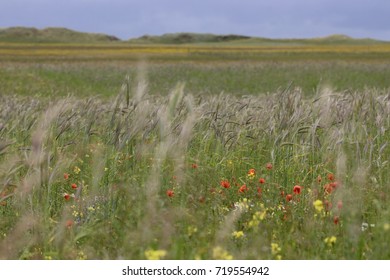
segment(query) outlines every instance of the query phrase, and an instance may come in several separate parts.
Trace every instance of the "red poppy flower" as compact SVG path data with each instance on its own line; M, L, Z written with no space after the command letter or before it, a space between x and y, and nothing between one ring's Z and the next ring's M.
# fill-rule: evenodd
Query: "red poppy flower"
M66 194L65 192L63 196L65 200L69 200L71 196L67 193Z
M242 193L246 192L248 189L246 185L242 185L239 189L239 192Z
M339 216L334 216L333 221L335 225L339 224Z
M254 179L255 175L256 174L255 169L249 169L248 173L247 173L249 178L252 179Z
M267 163L266 165L266 169L269 170L270 170L274 167L273 166L271 163Z
M323 187L326 194L329 194L333 192L333 187L329 184L325 184L324 187Z
M68 180L70 175L68 174L70 173L64 173L64 175L63 175L65 180Z
M193 169L197 169L198 167L199 166L195 163L191 163L193 164L191 165Z
M166 191L167 196L169 197L173 197L174 195L174 191L170 189Z
M287 194L286 197L286 199L288 202L292 200L293 196L291 194Z
M259 181L260 184L264 184L265 183L265 179L264 178L260 178Z
M327 176L328 180L330 181L334 181L335 178L333 173L329 173Z
M230 184L228 180L222 180L220 183L220 184L222 187L227 189L230 188Z
M297 185L293 187L293 192L296 194L300 194L301 192L302 187Z
M262 188L261 187L257 187L257 197L260 198L262 197Z
M334 189L335 189L339 186L339 182L335 181L333 183L332 181L329 185Z
M66 225L67 228L71 228L73 225L74 224L73 220L67 220L65 225Z
M77 184L73 183L71 186L72 189L77 189Z

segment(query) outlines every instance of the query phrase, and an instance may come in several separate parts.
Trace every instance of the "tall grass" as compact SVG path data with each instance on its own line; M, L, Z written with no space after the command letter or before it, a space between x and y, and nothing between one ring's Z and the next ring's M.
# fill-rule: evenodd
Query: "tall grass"
M209 96L188 94L184 84L179 84L167 95L151 95L145 77L141 74L137 81L127 80L118 96L110 100L68 97L55 100L4 95L0 97L0 259L136 259L155 258L178 259L389 259L390 224L388 160L389 156L390 96L388 92L371 89L354 92L336 92L327 88L319 89L315 97L306 99L299 88L290 87L272 94L240 97L226 94Z

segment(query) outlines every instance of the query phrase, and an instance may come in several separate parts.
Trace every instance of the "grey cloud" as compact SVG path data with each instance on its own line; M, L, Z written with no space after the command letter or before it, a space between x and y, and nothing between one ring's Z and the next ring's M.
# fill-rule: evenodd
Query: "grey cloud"
M126 38L140 36L144 34L158 34L181 31L223 33L238 33L246 35L273 37L307 37L322 36L334 33L347 33L352 36L361 37L371 37L390 40L389 33L390 20L388 14L390 10L390 0L313 0L309 1L305 0L286 1L280 0L261 1L255 0L202 0L194 1L172 0L145 0L141 1L111 0L73 0L63 1L41 0L32 1L24 0L7 0L1 4L0 15L0 26L10 26L21 25L41 27L50 26L62 26L83 31L102 32Z

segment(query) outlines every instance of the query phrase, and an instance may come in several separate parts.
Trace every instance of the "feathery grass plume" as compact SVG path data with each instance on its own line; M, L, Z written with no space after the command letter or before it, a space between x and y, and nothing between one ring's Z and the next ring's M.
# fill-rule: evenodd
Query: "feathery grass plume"
M135 88L133 89L134 93L133 102L134 102L134 106L136 106L142 101L144 101L144 97L147 92L148 87L147 76L147 65L145 61L142 61L138 63L137 68L137 72Z
M46 184L48 177L48 170L50 163L51 151L50 153L51 145L55 143L52 140L53 134L52 136L51 125L62 110L66 110L66 106L62 101L53 106L49 107L37 122L37 127L32 131L31 140L31 150L26 159L29 169L29 179L24 180L23 187L21 190L24 193L29 193L36 184L38 186Z
M334 110L337 109L334 107L335 99L337 93L328 86L325 86L320 88L318 92L318 96L315 97L313 101L315 111L313 113L317 115L317 117L320 121L320 125L326 128L329 128L334 122L334 118L336 115Z
M224 219L219 228L216 234L215 243L216 241L216 246L228 243L229 239L231 238L231 234L235 228L235 224L242 214L246 212L247 202L241 202L243 201L236 203L236 206L234 210L229 212L224 218Z
M0 259L4 260L9 259L20 259L20 253L28 249L29 244L34 244L36 241L36 236L31 237L30 231L34 231L34 229L37 225L37 217L33 214L23 213L23 216L18 220L13 228L6 237L0 240Z
M126 98L126 108L129 108L130 102L130 76L128 75L126 75L125 82Z
M169 96L168 104L160 108L158 115L160 130L160 141L155 148L153 158L153 163L145 183L145 193L146 197L145 210L145 215L138 229L142 232L141 237L143 242L149 243L155 238L162 235L163 236L172 231L173 224L175 216L171 215L164 218L159 214L162 210L159 201L158 191L161 187L163 174L162 173L164 163L168 160L173 159L174 171L178 178L177 180L178 184L185 184L184 178L180 175L184 172L184 163L188 145L195 120L194 114L191 109L183 109L181 102L183 95L184 85L179 85ZM188 106L192 106L192 101L187 98ZM182 121L182 114L189 114Z

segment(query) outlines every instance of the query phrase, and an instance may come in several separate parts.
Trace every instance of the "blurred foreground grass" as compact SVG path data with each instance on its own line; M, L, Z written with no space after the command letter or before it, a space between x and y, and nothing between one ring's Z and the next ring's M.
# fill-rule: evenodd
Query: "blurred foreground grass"
M267 95L249 96L191 94L183 83L173 87L169 95L150 94L146 81L140 78L131 89L124 84L117 95L110 98L82 97L53 98L0 95L0 258L5 259L251 259L386 259L390 258L389 157L390 97L388 91L369 89L353 92L338 92L323 88L315 97L305 98L301 89L293 87Z

